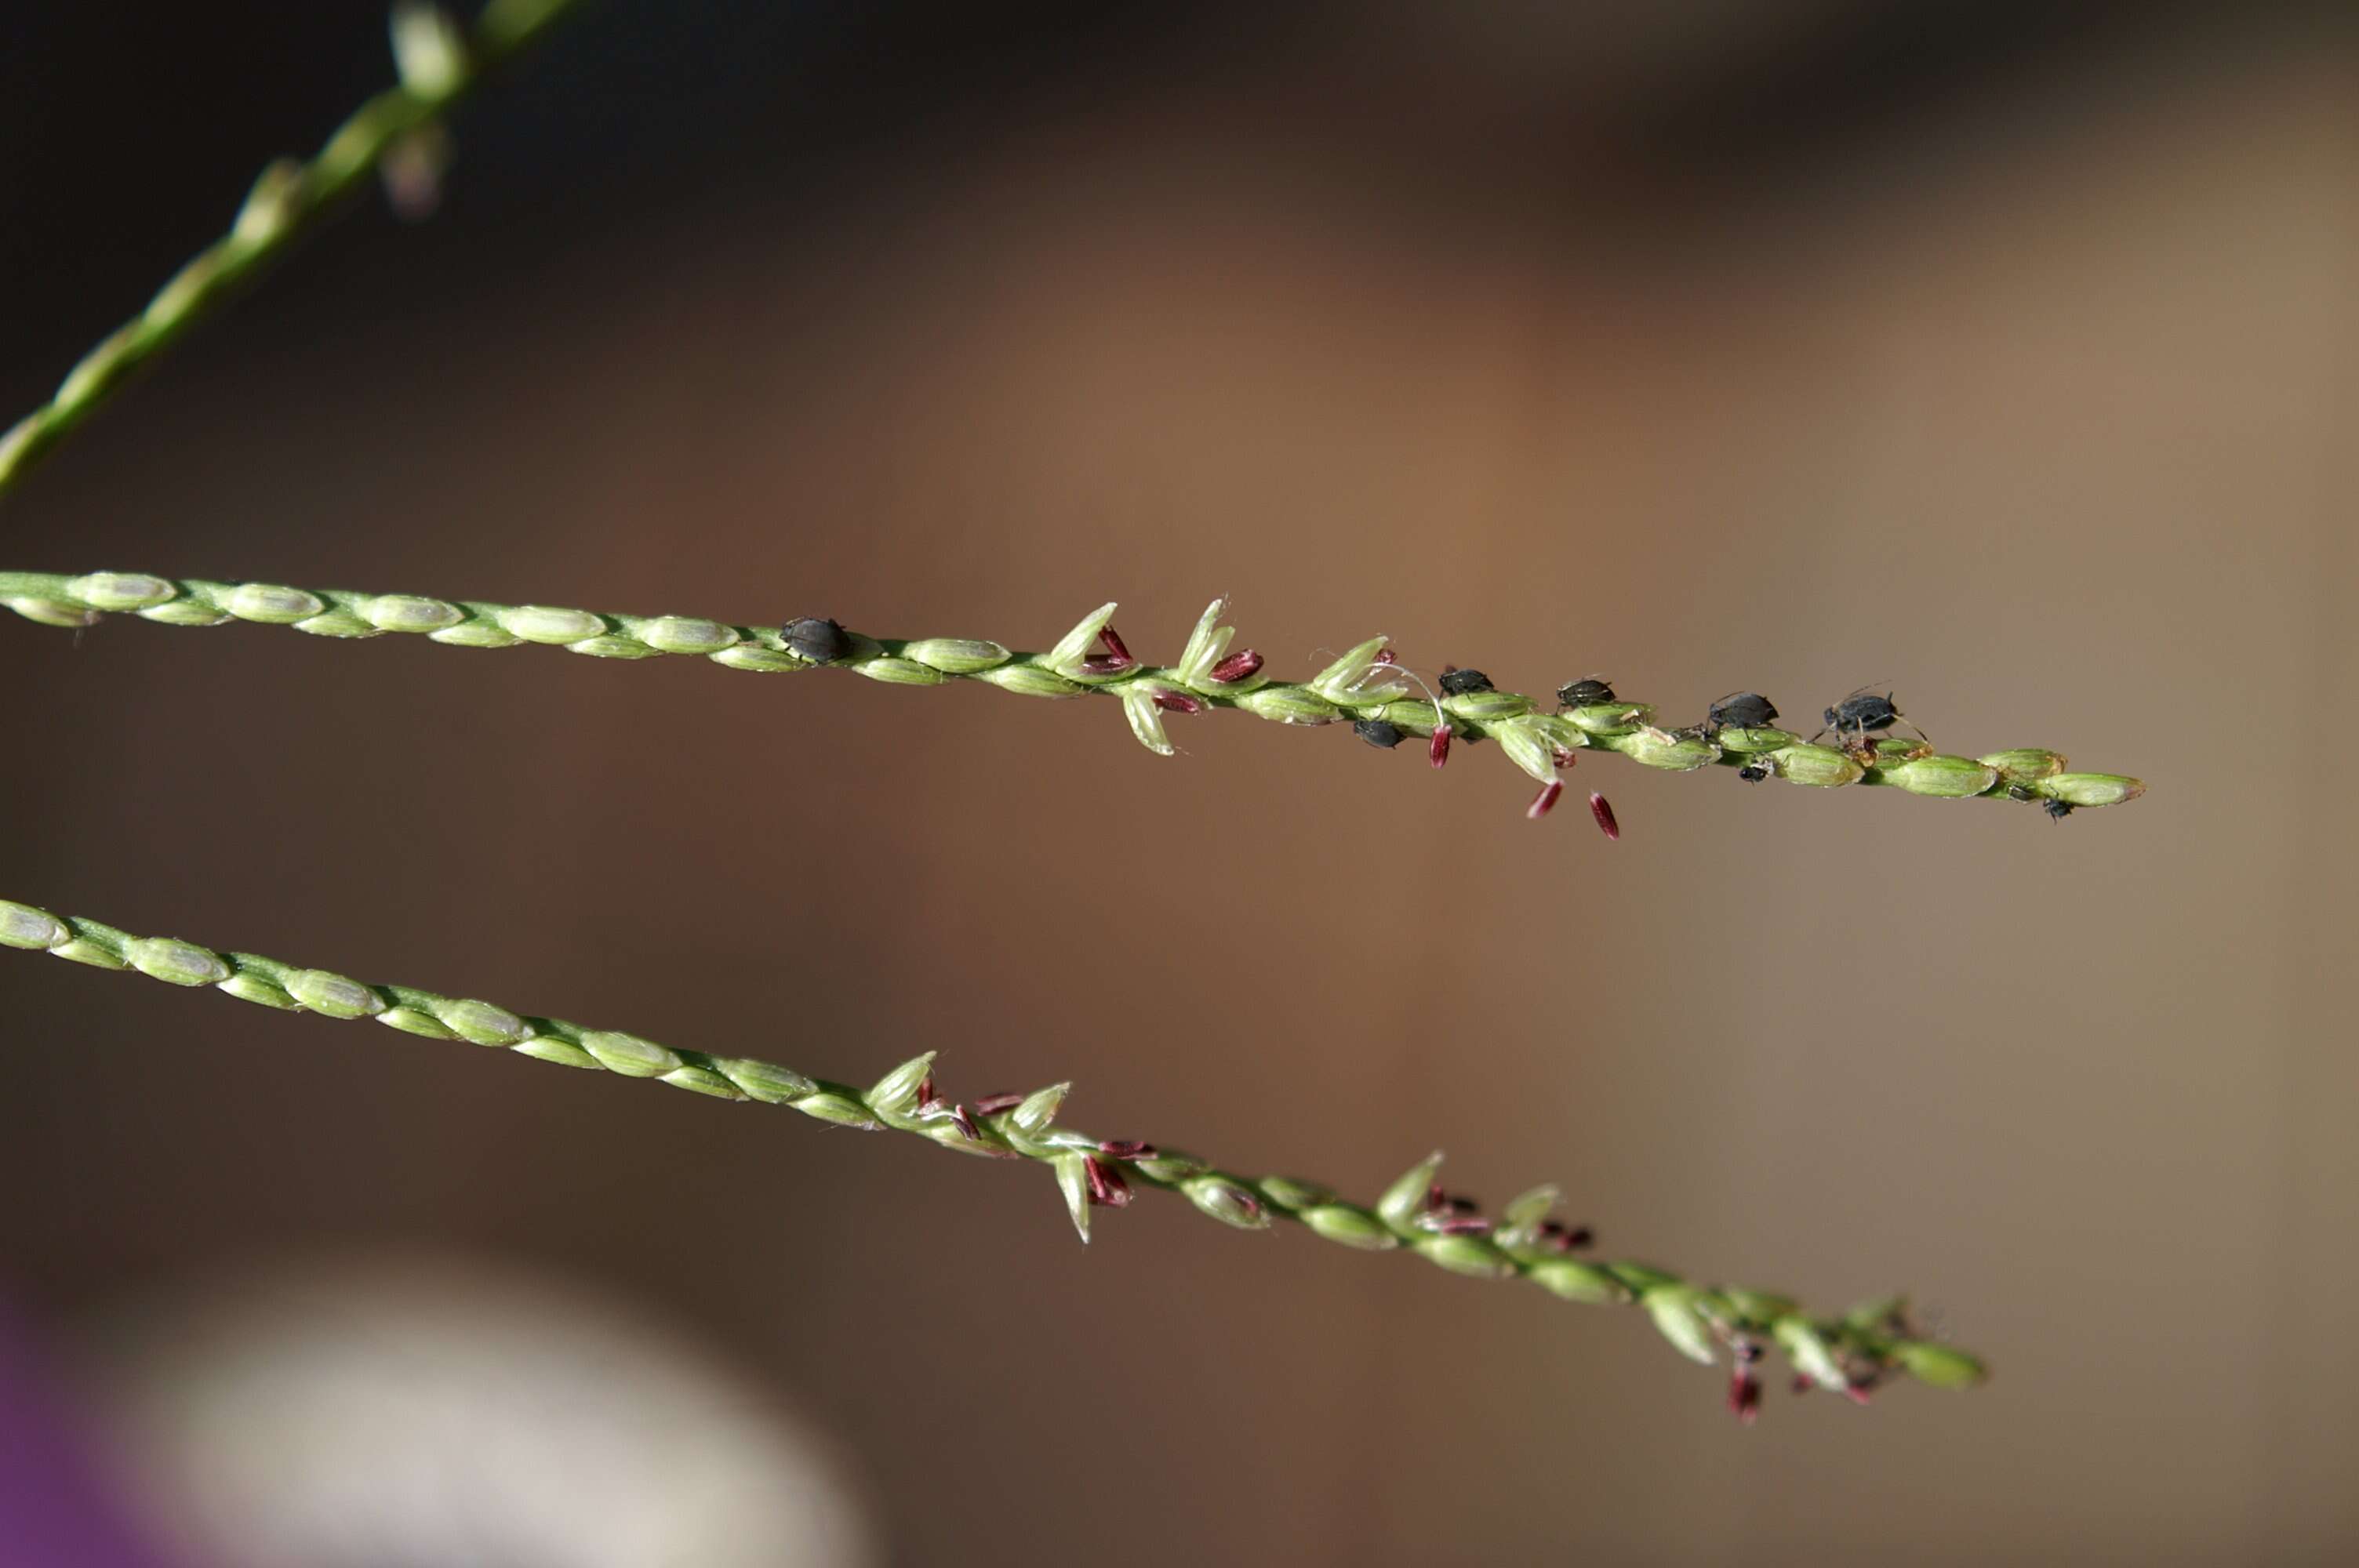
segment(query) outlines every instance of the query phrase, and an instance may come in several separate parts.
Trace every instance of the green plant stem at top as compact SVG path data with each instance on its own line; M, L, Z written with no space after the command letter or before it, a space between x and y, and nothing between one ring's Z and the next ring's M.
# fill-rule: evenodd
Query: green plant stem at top
M1738 1287L1700 1285L1651 1264L1581 1259L1587 1238L1548 1219L1558 1191L1535 1187L1487 1217L1438 1185L1439 1153L1408 1169L1372 1206L1351 1203L1313 1181L1240 1175L1179 1151L1136 1141L1100 1141L1059 1120L1069 1085L952 1103L935 1090L932 1051L898 1065L865 1090L760 1060L676 1049L636 1035L513 1012L494 1003L355 979L263 957L131 933L27 904L0 900L0 945L224 994L255 1005L344 1020L368 1019L414 1035L470 1043L567 1065L652 1079L717 1098L779 1105L837 1126L908 1132L961 1153L1038 1162L1054 1172L1070 1217L1086 1242L1093 1207L1126 1206L1134 1185L1175 1193L1211 1218L1254 1231L1284 1218L1337 1244L1370 1251L1406 1250L1453 1273L1489 1280L1523 1279L1571 1302L1642 1306L1664 1338L1693 1361L1732 1366L1731 1405L1748 1420L1761 1391L1755 1363L1770 1343L1782 1348L1801 1381L1860 1400L1897 1372L1942 1387L1967 1387L1985 1376L1978 1359L1915 1331L1900 1298L1874 1301L1838 1317L1816 1317L1788 1297Z
M396 7L393 31L401 81L362 103L307 163L282 158L264 169L228 232L191 258L163 286L141 313L103 340L70 371L49 400L0 436L0 498L69 432L107 401L130 377L291 244L399 149L412 146L492 69L521 50L582 0L490 0L472 27L461 27L439 12L417 4Z
M1936 798L1991 797L2039 803L2057 812L2121 804L2143 794L2143 783L2122 775L2070 771L2060 752L2028 747L1971 758L1936 753L1920 744L1888 739L1849 749L1818 745L1778 729L1664 730L1648 705L1618 700L1545 713L1534 697L1492 689L1417 697L1382 637L1364 642L1305 683L1277 683L1262 674L1257 654L1230 654L1225 600L1212 603L1171 667L1093 652L1110 633L1111 603L1085 617L1049 653L1016 653L995 642L953 638L882 639L842 631L828 622L753 626L684 616L645 617L563 608L100 572L80 576L0 570L0 604L39 623L78 629L114 612L176 626L207 626L242 620L343 639L408 633L444 645L494 649L536 643L607 660L691 655L732 670L791 674L823 667L847 670L886 684L929 686L971 679L1031 697L1116 697L1137 741L1168 756L1167 718L1226 708L1294 726L1378 720L1408 733L1498 741L1500 752L1546 787L1584 752L1608 752L1659 771L1689 772L1717 764L1808 786L1882 785Z

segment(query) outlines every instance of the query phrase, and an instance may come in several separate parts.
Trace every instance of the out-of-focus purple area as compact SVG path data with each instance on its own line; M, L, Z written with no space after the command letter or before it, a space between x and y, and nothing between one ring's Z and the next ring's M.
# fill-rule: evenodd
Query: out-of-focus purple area
M1440 773L1332 731L1172 715L1178 759L1147 756L1111 706L574 658L108 622L80 637L1 621L0 896L864 1082L929 1048L953 1098L1072 1078L1077 1123L1373 1193L1439 1143L1454 1188L1496 1201L1551 1179L1604 1248L1834 1306L1901 1287L1998 1373L1976 1393L1769 1400L1751 1430L1633 1314L1604 1314L1285 1233L1245 1238L1148 1195L1076 1246L1047 1176L381 1029L283 1015L16 954L0 965L0 1269L135 1500L244 1564L601 1563L727 1532L747 1561L1035 1561L1047 1541L1126 1563L2341 1562L2358 1551L2354 1099L2343 968L2354 860L2336 728L2359 669L2345 600L2359 573L2359 31L2349 7L1908 4L663 6L604 0L462 115L440 212L412 226L365 202L93 421L0 507L0 563L342 586L1044 644L1107 598L1139 656L1166 662L1212 594L1278 673L1385 631L1428 676L1449 662L1530 691L1594 672L1680 723L1742 687L1799 718L1874 680L1949 751L2047 745L2152 785L2133 806L2077 816L1581 763L1621 824L1611 844L1478 747ZM225 0L202 7L14 7L0 24L0 411L26 406L227 219L267 156L307 147L388 73L379 7Z
M0 1310L0 1563L14 1568L172 1568L177 1560L160 1553L131 1520L131 1507L122 1477L106 1474L89 1416L60 1392L59 1375L41 1348L28 1339L14 1315Z

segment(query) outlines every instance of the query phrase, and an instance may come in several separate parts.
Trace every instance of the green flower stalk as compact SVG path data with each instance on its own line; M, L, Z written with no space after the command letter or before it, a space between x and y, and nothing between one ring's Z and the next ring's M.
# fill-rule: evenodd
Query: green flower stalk
M1589 1238L1548 1217L1560 1195L1553 1186L1536 1187L1486 1217L1470 1199L1450 1195L1437 1183L1440 1153L1411 1166L1371 1207L1350 1203L1317 1182L1234 1174L1190 1154L1139 1141L1098 1140L1060 1121L1070 1085L951 1103L935 1087L933 1051L912 1056L865 1089L760 1060L676 1049L636 1035L515 1012L491 1002L450 997L165 937L147 937L24 903L0 901L0 946L51 955L103 969L132 970L177 986L212 989L252 1004L343 1020L367 1019L412 1034L506 1050L554 1063L656 1080L717 1098L779 1105L838 1126L908 1132L960 1153L1038 1162L1051 1169L1069 1217L1086 1243L1093 1208L1126 1206L1136 1186L1176 1193L1206 1216L1239 1229L1260 1230L1283 1218L1340 1245L1370 1251L1407 1251L1449 1271L1481 1279L1523 1279L1571 1302L1640 1306L1669 1343L1693 1361L1731 1367L1730 1408L1749 1422L1760 1400L1756 1365L1770 1344L1786 1353L1799 1389L1824 1387L1864 1403L1873 1390L1900 1372L1940 1387L1970 1387L1985 1376L1977 1358L1918 1333L1899 1298L1872 1302L1837 1317L1815 1317L1788 1297L1735 1287L1700 1285L1650 1264L1578 1258Z
M2059 752L2019 748L1973 758L1935 753L1925 745L1884 738L1845 748L1819 745L1775 727L1661 728L1651 705L1620 700L1593 679L1564 688L1573 701L1548 713L1534 697L1494 689L1476 671L1445 671L1439 694L1409 695L1424 683L1397 663L1386 638L1366 640L1302 684L1273 682L1256 652L1231 653L1225 599L1212 602L1170 667L1138 661L1111 627L1114 603L1092 611L1047 653L1021 653L983 639L876 639L815 618L766 627L672 615L648 617L549 607L103 572L77 576L0 570L0 604L44 625L81 628L114 612L171 625L205 627L240 620L345 639L408 633L452 647L502 648L532 642L609 660L691 655L729 669L785 674L832 667L892 685L929 686L967 679L1034 697L1114 697L1140 744L1169 756L1169 719L1223 708L1299 727L1353 722L1364 740L1386 747L1411 732L1433 738L1430 754L1440 767L1451 739L1498 741L1501 752L1542 785L1533 816L1553 802L1561 773L1585 752L1610 752L1658 771L1689 772L1721 764L1752 782L1771 777L1818 788L1865 784L1935 798L2001 798L2038 803L2052 816L2136 799L2146 786L2134 777L2071 771Z
M0 496L66 434L110 398L133 374L277 256L371 175L383 172L399 202L424 204L447 153L440 119L493 69L516 53L577 5L580 0L490 0L471 28L429 5L405 0L394 10L391 34L400 81L361 104L308 163L280 158L263 170L227 233L190 260L163 286L141 314L111 333L70 371L49 402L0 436Z

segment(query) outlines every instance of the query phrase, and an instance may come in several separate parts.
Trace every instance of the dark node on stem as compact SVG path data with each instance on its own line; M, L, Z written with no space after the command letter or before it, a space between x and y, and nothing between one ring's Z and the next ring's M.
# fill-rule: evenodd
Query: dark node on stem
M1361 719L1353 725L1353 733L1364 742L1380 749L1390 749L1398 745L1404 738L1403 733L1397 726L1382 719Z
M1862 692L1847 697L1839 703L1823 710L1824 727L1840 730L1850 729L1860 734L1886 731L1899 721L1900 716L1890 693L1881 696Z
M853 651L852 640L842 626L832 619L801 618L788 622L781 630L781 640L788 652L808 662L820 664L832 663L849 656Z
M1568 1227L1560 1221L1547 1220L1540 1227L1540 1238L1558 1252L1569 1252L1588 1247L1593 1243L1593 1233L1590 1226Z
M1757 693L1740 691L1729 694L1711 704L1701 730L1707 738L1725 727L1750 729L1768 727L1778 716L1778 711L1767 697Z
M1601 831L1610 839L1617 840L1620 835L1617 821L1611 805L1601 793L1593 792L1589 798L1591 811Z
M1561 708L1575 708L1615 703L1618 699L1610 683L1603 677L1592 676L1570 683L1558 689L1557 697Z
M1923 731L1897 708L1892 693L1877 696L1863 687L1823 711L1824 727L1811 738L1814 741L1830 730L1835 731L1838 744L1854 752L1867 752L1867 736L1888 732L1895 725L1907 722L1917 733L1930 745ZM1851 740L1843 740L1848 730Z
M1440 688L1444 696L1460 696L1494 690L1493 684L1487 676L1480 670L1446 665L1440 677Z
M1262 655L1253 649L1245 649L1230 654L1215 663L1208 673L1208 679L1219 684L1230 684L1249 678L1259 672L1263 665Z

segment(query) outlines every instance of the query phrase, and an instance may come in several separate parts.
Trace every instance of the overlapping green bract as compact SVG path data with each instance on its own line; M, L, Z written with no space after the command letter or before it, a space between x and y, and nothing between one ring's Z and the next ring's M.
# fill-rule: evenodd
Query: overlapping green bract
M1650 705L1619 701L1545 713L1536 698L1495 689L1415 698L1383 638L1370 639L1303 684L1275 682L1257 666L1236 680L1219 680L1220 659L1234 633L1221 622L1227 601L1213 600L1172 667L1089 653L1109 625L1114 605L1093 611L1046 654L1015 652L993 641L940 638L897 640L847 633L853 652L823 665L796 654L775 627L679 616L641 616L541 606L100 572L80 575L0 571L0 604L41 623L81 628L111 612L187 627L247 621L344 639L405 633L452 646L495 648L534 643L612 660L681 654L757 674L841 668L888 684L928 686L969 679L1033 697L1115 697L1140 743L1169 755L1168 716L1228 707L1276 722L1309 726L1377 718L1420 735L1442 724L1458 737L1495 739L1513 762L1545 784L1569 759L1586 752L1608 752L1658 770L1690 773L1716 763L1810 786L1881 785L1934 798L2008 798L2079 808L2135 800L2145 785L2122 775L2068 771L2064 755L2044 749L2014 749L1969 759L1893 740L1856 752L1812 743L1783 730L1723 728L1710 735L1661 728Z
M1547 1221L1557 1191L1538 1187L1504 1206L1495 1221L1480 1217L1436 1185L1439 1153L1410 1168L1372 1207L1348 1203L1325 1185L1290 1178L1242 1176L1171 1148L1100 1141L1059 1120L1070 1086L954 1103L935 1090L931 1051L898 1065L866 1090L756 1059L677 1049L633 1034L515 1012L491 1002L382 984L171 938L140 937L100 923L0 900L0 945L191 988L208 988L257 1005L343 1020L368 1019L414 1035L467 1042L564 1065L649 1078L718 1098L780 1105L836 1125L909 1132L962 1153L1046 1162L1055 1173L1075 1227L1086 1241L1092 1207L1124 1204L1132 1184L1180 1193L1202 1213L1242 1229L1266 1229L1274 1217L1294 1220L1322 1238L1363 1250L1408 1250L1450 1271L1485 1279L1522 1278L1570 1301L1641 1306L1674 1346L1699 1362L1734 1359L1740 1380L1763 1343L1782 1346L1801 1379L1858 1397L1897 1371L1941 1386L1966 1386L1984 1376L1974 1357L1915 1334L1897 1301L1875 1303L1839 1318L1815 1318L1788 1298L1739 1288L1701 1286L1648 1264L1574 1258L1568 1232Z

